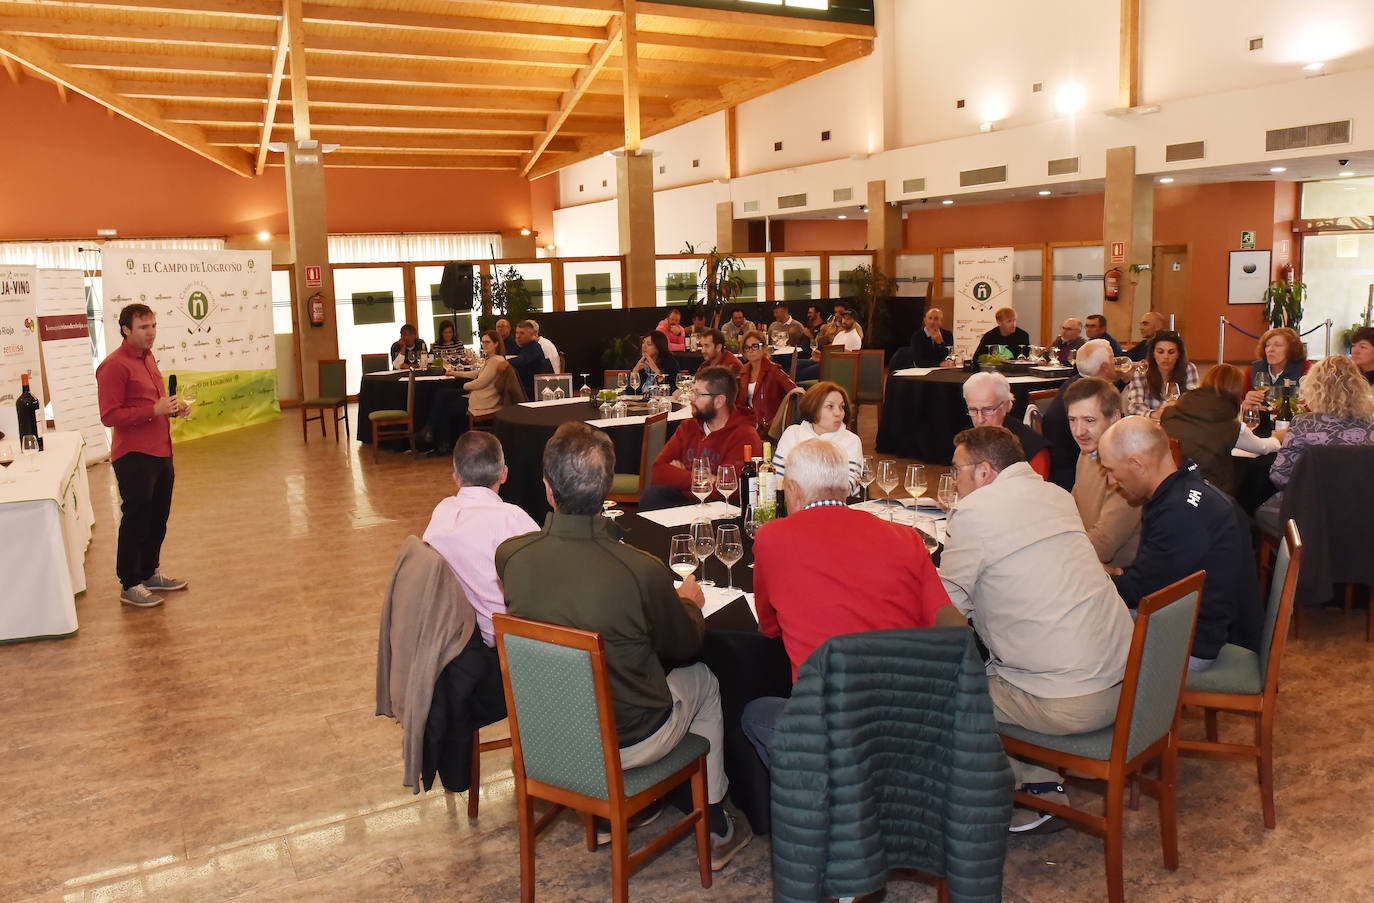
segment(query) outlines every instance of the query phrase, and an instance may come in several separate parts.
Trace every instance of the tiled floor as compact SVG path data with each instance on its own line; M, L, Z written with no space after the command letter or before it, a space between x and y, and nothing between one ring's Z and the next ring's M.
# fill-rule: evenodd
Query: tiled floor
M301 441L294 413L282 421L178 447L176 497L164 562L192 585L156 611L121 608L112 574L117 503L109 465L90 470L98 525L85 562L91 589L78 602L81 631L71 639L0 647L0 901L207 900L516 900L519 888L508 750L485 756L481 818L467 820L464 795L412 795L400 785L398 726L373 714L377 622L382 592L400 540L423 529L433 504L451 488L446 461L388 454L375 464L354 445ZM1309 638L1288 648L1278 733L1278 829L1262 829L1252 768L1191 760L1181 767L1181 870L1170 874L1159 865L1157 820L1151 802L1127 816L1126 875L1129 900L1374 900L1374 731L1370 719L1374 670L1358 619L1318 611ZM1012 842L1006 866L1007 900L1095 901L1103 897L1101 842L1071 831ZM760 838L704 892L695 882L691 845L680 844L631 880L635 900L755 901L771 898L768 843ZM539 898L550 902L607 899L608 856L584 852L578 826L566 818L539 843ZM904 881L891 886L889 901L934 900L931 889ZM868 411L862 434L870 446L875 429Z

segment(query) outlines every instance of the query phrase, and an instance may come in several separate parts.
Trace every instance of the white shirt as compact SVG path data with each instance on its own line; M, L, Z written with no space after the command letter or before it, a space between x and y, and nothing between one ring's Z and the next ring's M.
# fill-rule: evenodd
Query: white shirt
M561 372L559 353L555 345L547 338L540 336L537 340L551 365L554 373Z
M1039 477L1026 462L1019 462L1001 472L995 480L961 499L949 517L948 536L938 574L956 609L971 617L993 656L987 669L1025 692L1047 699L1085 695L1107 689L1122 681L1134 624L1126 607L1100 563L1069 493Z
M857 328L849 330L838 331L833 340L834 344L840 344L844 346L845 351L857 351L861 349L862 345L862 338Z
M787 428L779 439L772 462L778 484L784 479L786 459L792 450L802 442L817 438L834 445L847 457L850 479L849 495L857 495L860 487L859 478L863 455L862 443L859 437L842 425L838 430L823 434L817 433L812 422L802 421Z

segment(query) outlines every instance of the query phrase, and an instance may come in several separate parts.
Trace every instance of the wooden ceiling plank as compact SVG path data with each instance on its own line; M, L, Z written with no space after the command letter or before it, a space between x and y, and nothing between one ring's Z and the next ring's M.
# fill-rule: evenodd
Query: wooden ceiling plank
M330 169L351 168L455 169L515 171L518 167L518 158L499 156L444 155L436 154L397 154L354 152L340 150L329 154L325 160Z
M641 31L638 35L640 45L652 45L700 51L714 55L725 53L738 54L750 57L776 57L820 62L825 60L824 48L806 44L797 44L705 36L698 36L648 31Z
M263 174L266 164L269 143L271 139L272 123L275 122L282 80L284 76L289 47L288 23L285 8L283 8L277 34L277 42L271 66L271 75L266 102L266 109L257 149L255 171L257 175Z
M246 46L272 48L275 32L244 29L197 27L170 24L152 25L107 21L91 18L75 18L55 12L51 16L31 17L0 15L0 32L31 37L69 37L127 41L151 42L161 45L172 43L184 43L202 46Z
M720 81L751 78L760 79L772 79L773 70L765 66L738 65L719 61L685 61L651 58L644 55L642 46L638 58L638 67L641 75L679 78L685 74ZM618 70L624 67L623 58L614 58L607 65L607 70Z
M673 21L689 21L727 27L732 31L749 32L795 32L811 35L825 34L837 38L853 38L872 41L876 36L875 26L834 21L812 17L777 15L677 5L669 3L654 3L651 12L645 12L646 27L672 26Z
M499 0L503 4L527 8L544 7L563 10L576 10L619 13L621 7L620 0Z
M533 136L542 132L546 126L546 116L538 114L496 116L435 110L421 113L380 109L366 110L315 108L312 112L312 126L316 129L373 129L425 133L459 132L464 133L507 133ZM164 117L170 120L257 132L262 116L261 104L246 101L238 104L221 103L211 104L167 102L164 106ZM618 130L622 124L619 116L594 117L575 112L560 129L561 135L586 135ZM290 114L278 108L275 125L279 127L290 126Z
M159 11L205 15L219 15L240 18L261 18L275 21L280 15L280 5L272 0L81 0L80 6L87 8L109 10Z
M297 142L311 140L311 131L308 83L303 22L303 0L284 0L283 17L285 21L285 32L288 39L291 68L292 115L294 126L294 137Z
M543 153L585 92L587 88L604 66L611 53L622 38L622 20L616 19L611 22L608 36L590 53L587 67L578 73L573 86L559 101L558 109L550 115L545 131L535 139L531 152L521 163L521 173L526 175Z
M523 65L536 65L580 68L586 61L586 52L537 50L533 48L466 45L408 37L399 32L389 35L386 41L379 43L375 36L348 36L330 35L312 36L310 51L313 56L322 53L354 54L362 53L377 57L396 57L477 62L505 62Z
M75 69L62 64L53 48L47 43L34 38L0 32L0 53L21 63L55 82L75 91L239 175L248 176L253 173L251 157L243 152L213 146L207 143L201 130L193 126L166 120L157 106L150 102L121 95L108 77L98 72Z
M638 152L641 144L641 132L636 0L623 0L621 53L624 61L622 76L624 113L623 118L624 149L629 154Z
M396 64L379 65L331 59L321 62L317 60L310 67L311 76L318 79L406 84L475 87L489 87L560 92L568 90L572 75L563 77L554 75L510 74L489 71L461 71L450 67Z
M149 53L134 53L88 50L64 50L59 52L60 61L72 67L111 70L170 72L193 72L207 74L234 74L268 76L272 70L271 57L260 59L233 59L222 57L207 57Z
M338 144L351 151L362 149L432 150L457 153L528 154L531 140L523 135L483 133L469 134L426 134L322 128L316 117L312 116L312 136L323 143ZM252 143L255 133L232 127L222 127L205 130L207 143L218 145L242 145ZM559 135L550 144L550 152L574 152L577 148L575 139ZM289 123L274 127L279 130L289 129Z
M430 31L450 31L541 38L604 41L609 29L552 22L538 22L467 16L458 16L387 9L333 6L311 3L304 5L303 14L306 20L319 22L382 26Z

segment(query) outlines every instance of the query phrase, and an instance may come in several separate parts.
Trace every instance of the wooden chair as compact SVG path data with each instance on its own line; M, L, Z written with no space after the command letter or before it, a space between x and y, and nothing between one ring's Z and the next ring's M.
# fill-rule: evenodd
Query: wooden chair
M1030 392L1027 397L1029 405L1037 408L1042 416L1047 410L1050 404L1058 394L1058 389L1047 389Z
M787 428L800 420L799 406L801 398L807 390L800 387L796 387L788 392L781 401L773 420L769 426L768 439L776 445Z
M336 444L339 438L338 422L343 421L346 438L351 438L348 421L346 379L346 362L340 359L327 359L318 361L318 380L320 396L305 400L301 404L303 441L308 442L308 422L318 420L321 425L321 435L325 437L325 410L332 411ZM311 410L318 411L316 416L308 416Z
M786 372L791 380L795 383L796 379L796 371L798 359L798 349L793 347L786 359L786 363L781 365ZM778 361L774 360L775 364Z
M623 770L603 641L599 633L529 621L498 612L493 621L510 724L517 807L522 903L534 903L534 856L537 834L567 806L583 813L587 850L597 849L594 815L610 821L613 895L614 903L627 903L629 875L645 862L695 828L701 887L712 886L705 757L709 743L691 732L660 761L641 767ZM688 779L692 790L693 812L632 854L628 851L628 819ZM535 798L555 804L536 821L533 806Z
M648 483L652 464L667 441L667 411L645 418L639 469L637 474L615 474L611 489L607 498L618 503L627 504L636 503Z
M391 364L391 360L389 354L375 353L361 354L361 371L364 375L369 373L389 371Z
M409 369L407 379L407 404L405 410L387 409L370 412L368 416L373 428L372 438L374 461L378 459L378 452L382 441L396 439L409 439L411 453L415 451L415 433L413 416L414 406L416 369Z
M852 431L857 423L858 413L857 393L860 375L861 352L834 351L829 353L826 360L822 362L821 381L829 380L844 388L853 403L850 410L848 425Z
M1179 740L1179 748L1182 753L1209 757L1254 760L1257 766L1263 817L1266 828L1274 829L1276 822L1273 793L1273 756L1272 741L1280 662L1293 608L1303 549L1296 522L1288 520L1284 543L1279 550L1265 614L1259 653L1231 644L1223 646L1215 664L1208 670L1188 673L1182 699L1184 706L1196 706L1204 711L1206 740ZM1248 744L1224 743L1218 741L1217 711L1240 713L1254 719L1255 740Z
M481 784L480 771L480 754L484 752L512 747L512 739L508 737L485 741L481 741L479 731L474 731L472 735L472 746L470 778L467 805L467 814L470 819L477 818L479 813L479 789Z
M1170 871L1178 868L1176 793L1177 724L1181 697L1205 575L1200 571L1143 599L1139 605L1114 725L1093 732L1063 736L1043 734L1000 722L998 728L1007 754L1107 782L1104 815L1097 815L1017 790L1016 804L1059 816L1104 836L1108 901L1122 903L1124 897L1122 841L1122 823L1127 781L1134 776L1158 801L1164 864ZM1158 779L1141 774L1143 765L1158 761Z
M881 422L881 418L884 396L886 373L884 365L884 351L880 349L863 349L855 353L859 355L857 384L854 399L856 409L865 404L876 404L878 421ZM857 423L857 410L854 418Z
M534 383L535 397L531 400L536 401L543 400L542 395L543 391L546 386L552 391L562 387L565 398L574 397L573 386L573 378L571 373L561 372L555 373L534 375Z
M1175 467L1181 467L1183 460L1183 454L1180 440L1173 437L1169 437L1168 441L1171 454Z

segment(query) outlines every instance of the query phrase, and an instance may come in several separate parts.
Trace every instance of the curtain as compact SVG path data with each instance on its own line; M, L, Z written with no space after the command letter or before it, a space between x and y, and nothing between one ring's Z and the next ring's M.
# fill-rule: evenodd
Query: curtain
M30 265L46 269L67 269L100 270L101 249L117 250L140 249L195 250L222 250L225 240L217 238L185 238L181 239L120 239L103 242L92 240L36 242L0 242L0 264L17 265Z
M501 258L502 253L502 239L498 233L397 234L330 235L328 239L330 265L365 263L479 261Z

